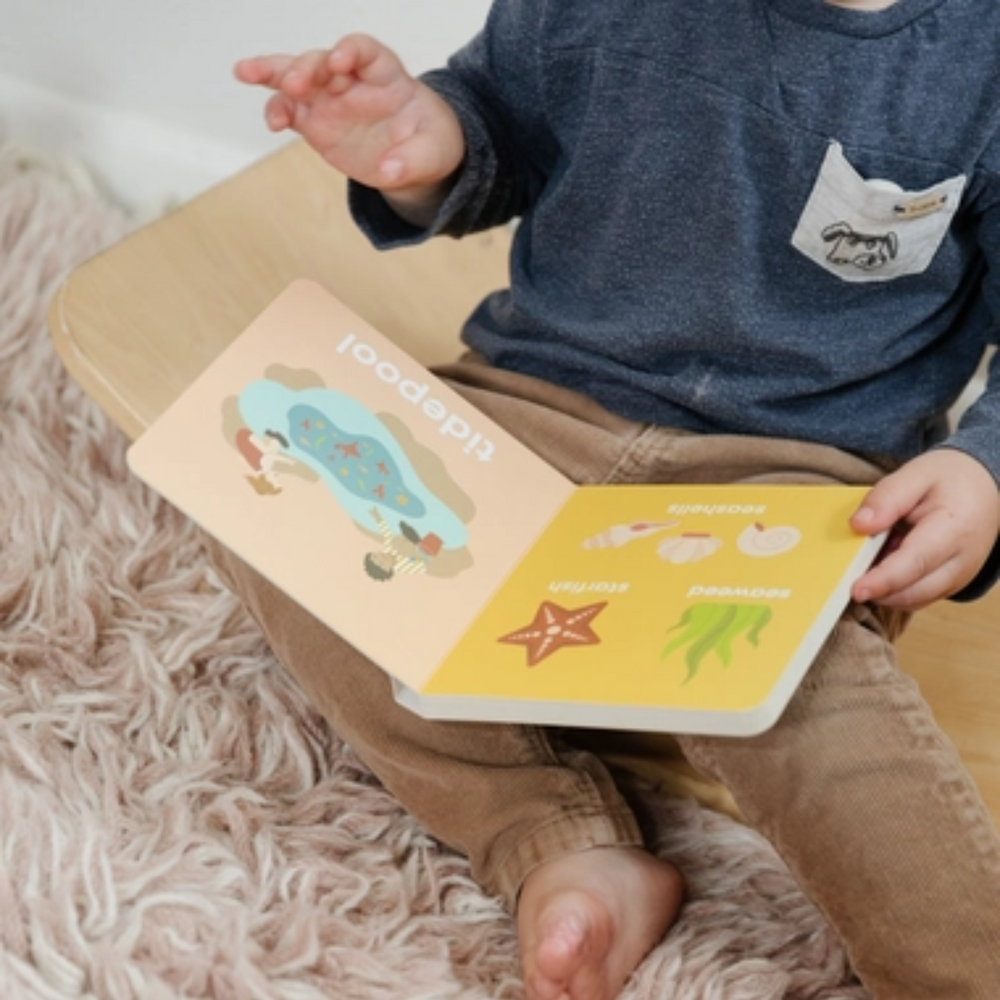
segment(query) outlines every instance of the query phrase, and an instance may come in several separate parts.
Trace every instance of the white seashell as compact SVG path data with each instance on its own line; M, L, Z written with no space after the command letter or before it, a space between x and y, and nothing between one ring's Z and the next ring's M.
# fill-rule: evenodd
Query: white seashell
M639 522L615 525L602 532L587 539L582 543L582 547L586 549L618 548L637 538L643 538L678 525L676 520L666 522Z
M686 563L696 562L711 556L723 544L721 539L707 534L695 533L686 533L679 536L664 540L657 547L657 553L663 560L676 565Z
M795 547L801 539L801 531L793 526L776 526L768 529L758 522L747 527L737 538L737 547L747 555L755 557L770 557L786 553Z

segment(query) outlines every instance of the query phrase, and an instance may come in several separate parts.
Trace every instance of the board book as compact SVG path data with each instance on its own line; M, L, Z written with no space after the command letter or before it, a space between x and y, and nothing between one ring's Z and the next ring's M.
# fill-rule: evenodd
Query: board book
M872 561L881 542L854 534L847 521L866 491L860 487L808 485L575 485L314 282L291 284L130 448L128 459L134 473L392 676L399 702L427 717L733 735L755 734L773 726L847 602L851 584Z

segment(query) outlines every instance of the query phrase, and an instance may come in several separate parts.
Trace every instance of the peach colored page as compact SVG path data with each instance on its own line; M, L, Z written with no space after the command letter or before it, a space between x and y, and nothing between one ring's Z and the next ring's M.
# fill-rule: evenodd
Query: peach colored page
M128 459L137 475L405 684L418 687L438 664L573 490L573 486L316 284L302 281L292 284L134 445Z

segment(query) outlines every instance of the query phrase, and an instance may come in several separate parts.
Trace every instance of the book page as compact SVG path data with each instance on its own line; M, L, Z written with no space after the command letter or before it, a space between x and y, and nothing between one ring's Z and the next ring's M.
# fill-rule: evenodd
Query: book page
M574 489L573 485L313 282L291 285L136 443L128 455L133 470L189 516L381 666L410 685L419 685L455 642Z
M628 727L635 718L616 711L641 705L676 712L676 727L684 730L684 712L741 713L765 704L789 666L798 670L798 679L847 601L849 585L872 559L879 545L851 531L847 521L867 491L863 488L811 486L581 486L421 694L432 715L435 696L598 706L580 719ZM570 710L553 717L572 719Z

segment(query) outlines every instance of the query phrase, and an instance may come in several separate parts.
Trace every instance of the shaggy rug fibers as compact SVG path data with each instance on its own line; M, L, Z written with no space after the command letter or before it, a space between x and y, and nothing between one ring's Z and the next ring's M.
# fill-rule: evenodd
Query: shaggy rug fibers
M0 149L0 997L21 998L336 1000L516 1000L522 995L512 922L470 879L464 861L440 846L393 802L356 758L310 709L270 655L253 624L209 570L190 524L126 474L124 438L67 377L51 349L45 326L45 308L66 270L126 232L130 222L88 189L79 175ZM864 1000L839 945L768 846L748 829L691 801L646 794L656 850L676 861L687 874L691 897L676 928L639 970L624 995L631 1000Z

